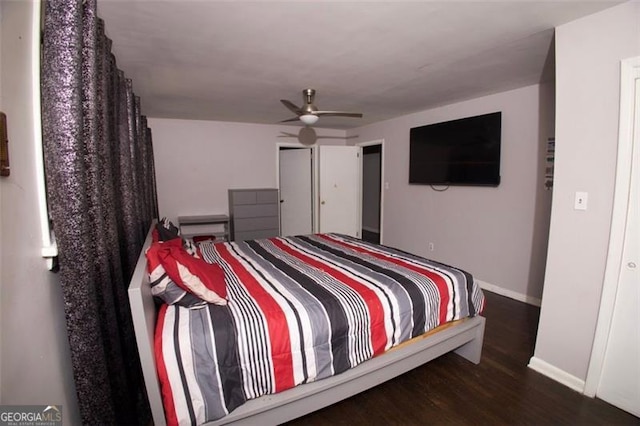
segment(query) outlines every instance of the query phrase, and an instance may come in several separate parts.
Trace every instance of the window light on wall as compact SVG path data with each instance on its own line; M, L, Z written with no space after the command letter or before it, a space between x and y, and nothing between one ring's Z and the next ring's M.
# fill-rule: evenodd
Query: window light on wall
M41 7L33 7L32 32L31 43L31 57L32 71L31 75L32 91L32 98L33 135L37 186L37 190L39 217L42 237L41 255L46 261L48 270L52 270L55 264L55 260L58 255L58 251L54 233L50 226L46 193L44 162L42 139L42 127L40 75L40 66L41 48L40 44L41 36Z

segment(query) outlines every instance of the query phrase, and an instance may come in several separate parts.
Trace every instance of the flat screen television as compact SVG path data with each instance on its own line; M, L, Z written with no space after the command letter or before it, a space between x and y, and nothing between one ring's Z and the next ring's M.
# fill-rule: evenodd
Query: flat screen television
M451 185L469 185L498 186L500 182L501 120L501 112L487 114L418 127L410 128L410 149L409 184Z

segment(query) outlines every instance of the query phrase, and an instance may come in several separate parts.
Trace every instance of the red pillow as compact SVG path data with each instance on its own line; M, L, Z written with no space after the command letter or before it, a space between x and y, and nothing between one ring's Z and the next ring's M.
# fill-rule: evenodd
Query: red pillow
M167 274L178 286L187 291L210 303L221 305L227 305L226 295L227 297L226 286L224 279L224 272L220 266L216 264L210 264L202 259L194 257L187 253L182 246L182 240L178 238L169 241L154 243L150 249L157 250L157 255L160 262Z

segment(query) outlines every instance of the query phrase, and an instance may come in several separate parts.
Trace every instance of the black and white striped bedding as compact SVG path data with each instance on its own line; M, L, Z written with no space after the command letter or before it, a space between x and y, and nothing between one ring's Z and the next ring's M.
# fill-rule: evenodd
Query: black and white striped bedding
M470 275L464 271L403 252L338 234L315 235L226 243L203 243L200 247L205 260L218 263L224 270L229 302L227 306L208 305L202 309L188 309L174 305L161 307L156 333L156 354L167 420L171 424L198 424L222 417L248 400L334 375L353 367L401 343L447 322L478 314L483 309L484 297Z

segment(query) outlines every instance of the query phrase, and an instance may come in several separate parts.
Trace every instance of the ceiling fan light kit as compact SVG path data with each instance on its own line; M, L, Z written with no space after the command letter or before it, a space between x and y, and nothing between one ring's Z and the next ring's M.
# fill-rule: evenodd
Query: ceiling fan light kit
M309 114L305 114L300 116L299 115L300 122L301 120L304 124L309 126L314 124L318 121L319 117L317 115Z
M295 113L297 117L281 121L284 122L289 122L299 120L308 126L315 124L321 115L332 116L342 116L347 117L362 118L363 114L359 113L339 111L319 111L317 107L313 104L315 95L315 89L305 89L303 92L304 105L300 108L288 100L281 100L281 103L291 111Z

